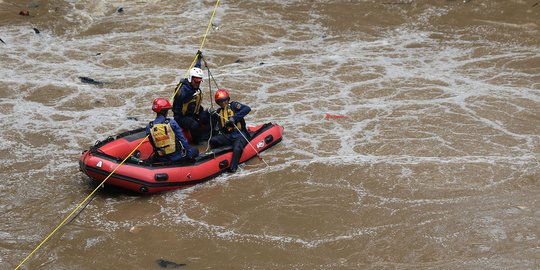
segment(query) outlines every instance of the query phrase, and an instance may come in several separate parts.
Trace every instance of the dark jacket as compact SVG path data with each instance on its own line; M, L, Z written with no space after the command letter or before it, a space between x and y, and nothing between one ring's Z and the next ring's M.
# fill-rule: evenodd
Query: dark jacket
M188 80L185 78L179 82L179 86L181 83L181 87L174 97L172 110L175 118L186 116L192 116L197 115L196 108L195 104L190 104L190 105L185 113L182 113L182 109L183 105L189 102L193 99L195 99L195 93L201 95L201 103L202 101L202 92L200 92L200 88L194 88ZM201 57L199 57L194 67L201 68ZM202 110L202 106L199 108Z
M244 118L251 110L250 107L239 102L233 101L229 103L229 108L233 113L233 119L235 124L240 123L241 127L240 129L244 134L244 136L248 136L246 124ZM227 128L227 123L223 127L223 122L219 119L223 118L219 115L217 121L219 129L224 133L230 133L232 138L236 138L241 136L237 128ZM219 108L216 112L217 114L221 114L222 108ZM230 132L226 131L228 130L233 130Z

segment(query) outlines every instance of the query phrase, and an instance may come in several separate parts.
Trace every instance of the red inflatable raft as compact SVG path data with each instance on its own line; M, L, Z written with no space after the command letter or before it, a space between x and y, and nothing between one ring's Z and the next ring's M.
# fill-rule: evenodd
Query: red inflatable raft
M89 176L95 182L100 183L116 168L116 170L104 184L110 185L141 193L153 193L188 187L211 179L225 171L230 165L232 154L232 147L213 148L210 153L203 153L194 160L187 161L160 163L151 163L144 161L149 158L153 151L150 142L146 139L130 158L125 161L122 165L118 166L137 146L146 136L145 129L142 128L122 133L114 137L110 137L103 141L99 141L88 150L84 151L79 161L80 170ZM253 127L248 127L251 145L246 145L240 160L241 164L257 155L256 151L261 152L280 142L282 138L283 127L272 123L268 123Z

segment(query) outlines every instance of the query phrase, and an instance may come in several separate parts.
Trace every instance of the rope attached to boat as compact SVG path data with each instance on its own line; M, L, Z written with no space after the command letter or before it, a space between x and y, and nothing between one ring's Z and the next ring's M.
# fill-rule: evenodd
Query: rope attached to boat
M269 164L267 163L256 149L247 138L239 128L235 125L234 126L236 129L244 139L251 147L255 152L255 153L259 159L265 163L268 168L269 166ZM217 113L214 113L223 119L226 120L223 116Z
M220 88L217 82L213 76L208 65L208 64L203 56L201 56L201 60L203 61L208 73L208 84L209 94L210 108L209 112L213 112L214 110L213 103L214 105L213 98L212 85L212 81L213 81L216 87L216 89L220 89ZM208 152L210 148L210 142L212 138L212 131L213 129L212 124L213 122L212 117L212 113L209 114L210 135L207 141L207 146L204 152Z
M121 162L115 168L81 203L80 202L77 206L45 239L14 269L17 270L38 250L65 224L97 191L101 187L104 185L104 184L128 158L130 158L137 149L148 139L149 135L147 135ZM203 47L212 24L212 22L219 4L220 0L217 0L211 17L205 34L202 42L199 49L201 51ZM197 59L198 54L193 61L188 71L193 67ZM180 84L175 91L173 98L182 85ZM186 77L188 74L186 72Z

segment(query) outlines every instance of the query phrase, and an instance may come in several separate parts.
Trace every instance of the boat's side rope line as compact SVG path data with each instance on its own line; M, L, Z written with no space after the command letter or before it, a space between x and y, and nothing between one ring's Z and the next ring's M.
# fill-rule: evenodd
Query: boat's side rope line
M104 184L128 158L130 158L133 154L149 137L148 134L122 161L114 169L81 203L80 202L77 206L54 230L23 260L14 270L17 270L34 254L69 220L97 191L101 187L104 185ZM206 32L204 36L199 50L202 50L203 47L214 17L219 4L220 0L217 0L216 4L214 9ZM191 64L190 69L194 65L197 59L197 55ZM174 94L175 95L179 88L178 86Z

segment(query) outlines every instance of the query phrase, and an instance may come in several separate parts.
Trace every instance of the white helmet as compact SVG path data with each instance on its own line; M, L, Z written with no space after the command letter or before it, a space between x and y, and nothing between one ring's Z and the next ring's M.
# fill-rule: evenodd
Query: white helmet
M189 71L189 75L187 79L189 83L190 82L191 84L191 79L192 77L196 77L203 78L203 70L200 68L194 67Z

